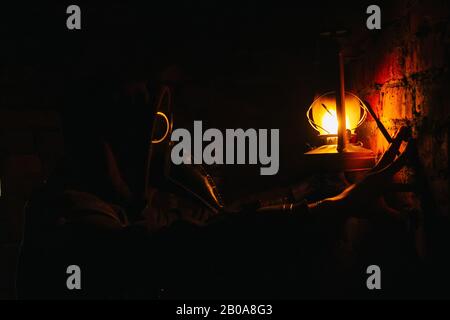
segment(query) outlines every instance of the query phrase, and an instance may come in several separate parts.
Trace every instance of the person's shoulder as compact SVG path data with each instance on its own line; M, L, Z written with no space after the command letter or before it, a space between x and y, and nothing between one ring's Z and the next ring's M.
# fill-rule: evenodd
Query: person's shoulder
M43 188L35 192L28 202L25 208L25 213L28 219L38 219L47 224L61 224L83 222L102 222L109 225L124 226L127 222L120 208L101 199L96 195L86 192L70 189L53 190L50 188Z

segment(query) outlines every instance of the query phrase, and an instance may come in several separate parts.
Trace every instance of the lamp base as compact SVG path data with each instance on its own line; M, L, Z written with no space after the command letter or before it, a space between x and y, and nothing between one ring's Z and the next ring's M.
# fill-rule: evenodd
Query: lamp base
M305 153L308 168L314 170L318 170L322 172L337 172L354 171L369 170L375 166L376 161L376 157L372 150L361 147L361 146L348 143L343 151L338 152L336 144L324 145Z

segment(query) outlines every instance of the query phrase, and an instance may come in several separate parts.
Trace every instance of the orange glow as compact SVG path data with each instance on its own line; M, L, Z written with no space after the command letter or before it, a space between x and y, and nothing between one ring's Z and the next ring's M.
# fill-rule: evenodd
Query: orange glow
M165 128L165 132L163 136L161 138L157 139L153 139L152 142L153 144L157 144L162 142L163 141L164 141L168 134L170 129L170 126L168 117L162 112L157 112L156 115L161 117L164 121Z
M338 121L336 113L336 101L334 92L329 92L316 99L310 107L307 114L310 124L318 131L320 135L337 135L338 131ZM356 95L346 92L345 102L346 124L346 128L352 131L354 130L365 120L367 113L366 107L360 99Z
M322 118L320 122L320 126L324 129L322 134L328 134L337 135L338 129L338 121L335 110L330 110L330 113L325 113ZM350 125L349 118L350 117L346 116L346 125L347 129Z

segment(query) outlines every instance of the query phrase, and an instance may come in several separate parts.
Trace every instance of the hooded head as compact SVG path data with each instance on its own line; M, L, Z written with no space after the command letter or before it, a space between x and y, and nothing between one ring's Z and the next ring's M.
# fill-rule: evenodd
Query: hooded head
M136 82L117 82L105 81L83 83L76 86L77 90L72 90L63 113L63 127L67 157L66 176L69 187L92 193L105 200L124 205L135 205L143 201L146 187L146 175L153 124L155 117L155 105L146 83L142 81Z

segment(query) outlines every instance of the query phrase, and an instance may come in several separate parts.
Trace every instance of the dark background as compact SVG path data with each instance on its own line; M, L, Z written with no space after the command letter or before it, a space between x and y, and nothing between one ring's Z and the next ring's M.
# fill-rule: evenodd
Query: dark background
M230 201L249 194L295 184L314 173L303 164L302 154L307 150L306 143L314 144L316 134L306 121L305 112L316 95L335 88L334 54L327 41L319 36L322 31L350 30L345 45L348 88L370 102L391 134L402 124L411 125L419 142L422 163L427 173L428 195L434 205L432 215L448 222L448 201L449 29L448 1L376 1L382 9L382 31L370 31L365 28L366 8L373 1L323 1L287 3L263 1L215 2L211 1L141 2L135 4L113 1L103 4L78 3L82 12L82 29L78 31L66 29L66 7L73 3L1 5L0 93L0 177L1 181L0 216L0 298L13 298L15 259L22 234L22 207L33 188L50 174L64 152L60 116L68 97L68 88L89 79L120 79L158 81L166 74L178 75L181 84L175 104L175 127L189 127L194 120L203 120L204 127L227 128L280 128L280 172L274 177L259 177L259 166L226 166L209 168L220 184L226 200ZM360 131L366 145L379 155L384 151L387 145L375 127L373 119L369 118ZM442 261L447 241L447 229L442 229L433 245L434 261ZM405 194L395 200L399 207L418 206L413 194ZM399 178L404 181L410 180L410 172L404 171Z
M185 2L164 2L127 4L123 2L93 5L80 3L82 11L82 31L69 31L66 27L66 4L46 4L12 8L2 12L4 48L4 93L2 106L9 109L45 110L57 116L71 94L76 94L70 88L96 78L99 83L112 79L159 81L165 74L177 74L182 80L176 105L175 126L190 127L194 120L203 120L204 127L229 128L281 128L281 168L277 177L266 177L257 183L251 182L246 188L258 186L265 188L274 183L296 179L308 170L298 162L306 149L305 142L314 143L315 132L307 123L305 112L315 95L335 88L335 54L328 41L318 36L322 31L351 30L356 34L365 28L367 3L361 2L342 2L326 1L296 4L252 1L235 3L200 1L195 3ZM258 179L259 167L241 169L237 166L220 168L229 171L226 176L248 174L254 179Z

